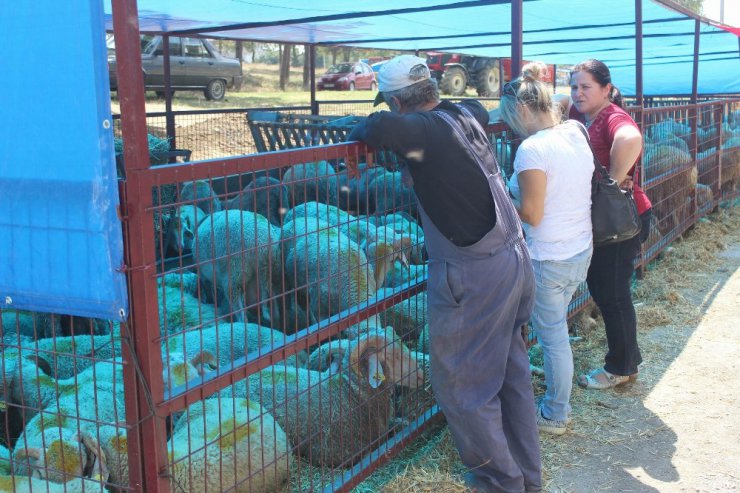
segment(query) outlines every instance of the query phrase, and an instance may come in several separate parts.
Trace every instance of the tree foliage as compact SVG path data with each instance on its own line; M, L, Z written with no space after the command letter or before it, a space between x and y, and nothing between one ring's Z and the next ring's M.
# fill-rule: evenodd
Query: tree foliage
M702 15L703 11L703 0L672 0L677 4L681 5L681 6L686 8L697 14Z

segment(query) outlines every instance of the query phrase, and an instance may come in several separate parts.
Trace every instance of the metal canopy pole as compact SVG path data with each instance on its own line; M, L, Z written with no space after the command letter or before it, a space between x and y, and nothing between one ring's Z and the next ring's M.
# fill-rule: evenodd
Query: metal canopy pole
M522 67L523 49L523 0L511 0L511 79L518 77L521 72Z
M152 200L151 188L142 176L142 171L149 167L149 157L140 46L137 1L133 0L111 0L118 72L118 91L120 106L124 161L126 179L123 188L125 192L121 202L124 232L124 254L128 281L131 312L126 323L121 324L122 353L124 361L124 378L126 422L128 427L125 445L128 454L129 484L133 490L154 493L169 491L169 482L166 477L167 459L165 419L149 406L152 399L157 402L163 399L162 363L159 342L157 286L151 271L155 263Z
M643 107L644 105L643 82L643 23L642 0L635 0L635 39L636 61L636 102L638 106Z
M319 115L319 110L318 105L316 99L316 79L315 75L316 61L316 46L312 44L309 47L309 53L308 51L309 59L310 83L310 97L311 115Z
M696 104L698 99L698 73L699 57L700 35L700 30L701 24L698 18L695 22L694 44L693 61L692 92L691 101L692 104Z
M169 143L169 147L171 150L176 148L176 141L174 116L172 112L172 98L173 94L171 86L171 69L170 46L170 36L166 34L162 36L163 55L163 67L164 85L166 121L166 133Z

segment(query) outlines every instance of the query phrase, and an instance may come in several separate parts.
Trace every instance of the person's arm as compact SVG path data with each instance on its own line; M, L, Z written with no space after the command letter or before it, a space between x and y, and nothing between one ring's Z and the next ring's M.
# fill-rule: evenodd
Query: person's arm
M518 181L521 194L521 200L517 210L522 221L532 226L538 226L542 220L544 215L544 204L547 181L546 173L542 170L538 169L530 169L519 172L518 177Z
M426 125L424 119L418 114L403 115L384 111L373 113L355 126L347 137L348 141L362 141L373 147L381 149L390 149L402 156L411 159L426 147Z
M638 129L631 125L622 125L615 132L610 152L610 165L609 174L616 182L622 184L629 178L628 173L634 165L642 149L642 137Z

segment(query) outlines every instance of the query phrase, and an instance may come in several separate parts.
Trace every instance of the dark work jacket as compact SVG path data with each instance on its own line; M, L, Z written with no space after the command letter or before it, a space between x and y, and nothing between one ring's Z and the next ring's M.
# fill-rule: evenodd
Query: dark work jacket
M414 190L422 207L440 232L456 246L467 246L474 244L493 228L496 222L496 210L487 180L472 154L483 156L491 155L484 150L489 144L487 140L474 137L472 130L474 123L458 107L464 104L482 126L487 124L489 114L477 100L467 100L457 105L444 100L434 109L445 111L460 122L470 142L464 143L459 141L448 124L432 111L422 111L402 115L385 111L374 113L354 127L347 140L360 140L375 148L392 150L405 159L414 182Z

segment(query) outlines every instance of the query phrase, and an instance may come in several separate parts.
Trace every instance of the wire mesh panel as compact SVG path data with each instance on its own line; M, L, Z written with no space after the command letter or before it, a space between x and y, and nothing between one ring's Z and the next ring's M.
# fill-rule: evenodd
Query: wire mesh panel
M2 310L0 328L2 335L2 404L0 414L0 471L13 477L8 479L9 491L106 491L109 487L127 491L130 480L141 481L128 476L127 433L124 399L123 359L119 323L53 314Z
M429 386L424 234L412 188L408 186L402 161L378 163L377 153L358 143L303 147L218 161L164 165L144 170L144 193L155 199L144 217L154 232L154 245L145 245L157 267L147 271L144 286L132 286L132 291L157 293L157 317L136 330L162 357L162 385L152 385L152 406L166 424L166 474L172 491L306 491L347 489L438 413ZM643 183L656 208L656 221L649 245L655 253L697 219L698 173L694 156L699 148L711 149L713 128L719 128L719 120L731 130L730 112L707 103L707 108L659 108L636 113L646 136ZM505 175L510 176L517 142L501 124L487 128ZM571 315L586 306L590 299L584 284L569 305ZM315 123L296 121L282 129L294 138ZM716 188L721 181L717 160L707 165L707 176L716 176Z
M434 406L428 384L424 337L426 324L425 253L414 193L406 183L402 168L378 166L363 146L355 145L351 154L348 146L322 147L245 157L238 168L208 162L149 169L154 197L168 197L154 204L157 261L156 279L160 320L152 341L162 347L164 385L163 405L172 411L168 427L168 458L172 491L274 491L286 483L295 491L323 489L341 480L346 470L370 456L381 445L414 424ZM171 368L175 361L192 368L197 377L174 380L180 370Z

